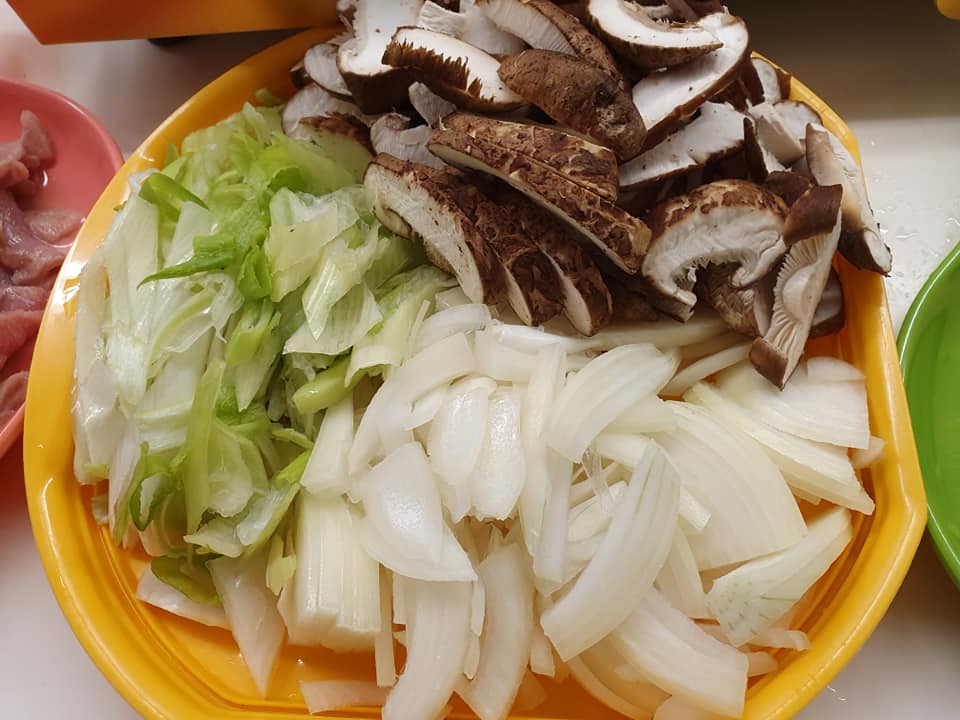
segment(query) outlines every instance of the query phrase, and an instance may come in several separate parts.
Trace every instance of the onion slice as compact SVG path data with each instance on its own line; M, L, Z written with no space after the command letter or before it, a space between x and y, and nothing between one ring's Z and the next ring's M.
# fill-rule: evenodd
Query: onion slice
M157 578L148 564L144 569L139 580L136 591L137 598L155 607L208 626L229 629L227 618L222 607L198 602L189 598L178 590Z
M572 658L607 635L627 617L641 597L650 589L666 558L676 526L678 514L679 478L661 450L651 442L646 453L634 471L627 489L622 495L608 529L595 555L567 593L543 613L540 623L563 661Z
M593 359L570 379L558 393L547 428L547 442L558 452L573 462L580 462L584 452L602 430L626 410L646 398L656 394L674 373L679 362L679 356L673 352L662 353L650 344L619 346Z
M263 551L245 559L219 558L206 563L214 585L222 601L229 624L246 666L250 672L261 696L266 697L272 675L284 637L284 624L276 606L276 599L265 583L266 567Z
M841 507L831 509L809 522L807 536L792 547L766 557L751 561L716 579L707 595L707 605L733 645L742 645L772 625L822 576L839 556L852 538L852 525L849 511Z
M323 680L319 681L301 681L300 689L307 706L308 711L312 714L327 712L353 706L375 706L384 704L388 691L371 682L365 681L333 680Z
M472 587L470 583L456 582L443 583L417 582L411 584L409 615L406 633L407 658L405 667L383 706L382 716L384 720L424 720L440 716L448 701L462 672L469 642Z

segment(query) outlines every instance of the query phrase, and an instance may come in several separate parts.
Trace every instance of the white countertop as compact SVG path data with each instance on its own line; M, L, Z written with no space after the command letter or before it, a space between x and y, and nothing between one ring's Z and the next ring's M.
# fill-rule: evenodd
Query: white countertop
M960 237L960 23L938 17L931 0L903 3L807 3L731 2L734 10L747 18L756 48L795 73L845 118L859 138L871 199L894 255L896 268L886 284L896 327L926 276ZM40 47L8 6L0 2L0 75L51 87L75 99L99 117L127 155L180 103L225 69L283 36L280 32L193 39L171 47L156 47L144 41ZM101 675L74 638L50 591L33 543L22 487L16 470L0 478L0 627L3 631L3 650L0 654L0 693L6 718L124 720L138 716ZM960 593L945 573L925 537L900 594L860 654L799 717L809 720L837 720L841 718L956 718L960 687Z

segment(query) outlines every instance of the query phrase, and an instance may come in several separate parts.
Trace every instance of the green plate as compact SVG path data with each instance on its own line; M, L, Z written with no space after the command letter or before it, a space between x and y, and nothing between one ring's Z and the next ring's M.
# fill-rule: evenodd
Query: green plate
M949 254L926 281L908 312L899 335L900 360L915 438L928 502L928 530L941 559L956 583L960 586L960 244Z

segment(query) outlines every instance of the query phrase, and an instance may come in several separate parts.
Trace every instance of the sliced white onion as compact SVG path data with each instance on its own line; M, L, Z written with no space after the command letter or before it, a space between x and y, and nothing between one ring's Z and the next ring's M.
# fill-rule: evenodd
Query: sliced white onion
M534 369L537 355L533 352L527 352L502 344L494 334L491 329L487 329L474 333L474 341L476 357L477 369L481 374L502 382L527 383Z
M307 706L308 712L312 714L327 712L344 708L358 706L375 706L382 705L386 699L388 690L368 681L332 680L322 680L320 681L300 681L300 689Z
M852 382L863 381L865 376L858 368L838 358L827 356L810 357L806 363L808 379L812 382Z
M471 610L471 632L475 635L479 637L483 631L486 612L486 596L483 575L479 574L478 580L474 583Z
M745 341L699 359L677 372L662 390L663 395L679 397L694 384L714 374L746 359L752 343Z
M364 549L370 556L395 573L416 580L444 582L473 582L476 578L476 574L468 557L449 528L444 524L438 560L412 559L396 546L384 539L375 526L368 518L361 518L356 523L357 536Z
M406 431L411 431L432 422L445 400L448 390L447 386L440 386L428 392L415 402L409 416L401 425L402 429Z
M616 695L636 707L641 708L647 713L647 718L668 695L630 667L629 677L624 675L624 670L629 667L608 637L593 646L579 656L590 671L601 683Z
M489 518L503 520L513 513L523 487L525 471L524 458L520 435L520 417L521 397L517 388L500 388L490 394L484 440L477 462L469 479L470 495L474 516L483 519Z
M491 322L491 315L488 306L484 304L469 303L450 307L439 311L424 320L418 332L414 346L414 353L418 352L443 339L457 333L466 333L481 329Z
M674 534L673 543L664 565L656 579L655 585L669 602L689 617L701 619L710 617L706 604L703 585L695 557L686 536L679 527Z
M444 524L439 493L434 481L432 468L420 443L413 442L402 446L388 455L368 472L362 487L363 505L367 520L372 524L383 539L411 559L437 562L441 553Z
M461 305L471 304L470 300L459 285L440 292L435 297L435 307L438 312Z
M377 454L381 438L388 433L402 430L401 424L411 410L407 406L432 389L448 384L453 380L474 370L475 364L472 350L464 334L460 333L444 339L422 350L399 367L377 391L363 415L356 432L348 457L348 468L351 474L358 474Z
M480 657L480 638L476 634L472 634L468 640L468 649L465 657L463 674L468 680L472 680L475 676L479 665Z
M656 709L652 720L721 720L723 716L711 712L698 707L685 701L678 697L671 697L666 700Z
M556 674L556 665L554 659L553 649L549 641L540 626L538 621L534 625L531 643L529 665L533 673L547 677L554 678Z
M638 435L606 430L600 434L595 441L596 450L604 457L632 469L637 465L650 442L649 438ZM681 486L679 506L680 517L685 531L692 534L699 534L709 521L710 511L706 506L691 494L687 488Z
M340 494L346 491L349 485L349 478L347 468L347 458L354 435L354 414L353 395L350 393L339 402L329 408L325 412L306 466L300 481L302 486L312 493L328 492L335 494Z
M633 720L650 720L650 712L645 708L633 704L615 693L597 678L580 657L574 657L567 661L570 672L580 686L598 701L624 716Z
M569 543L574 543L600 534L606 530L610 523L616 503L619 498L626 489L627 485L624 481L619 481L610 486L603 485L609 496L609 503L599 496L589 498L570 510L567 539Z
M137 598L149 604L166 611L208 626L230 629L222 606L210 605L192 600L178 590L158 579L152 571L148 564L144 569L138 582L136 593Z
M726 428L706 408L674 401L671 406L679 422L677 430L654 435L679 472L687 489L710 512L710 520L701 532L690 537L689 541L700 570L733 564L789 547L803 537L805 529L803 518L787 483L775 465L752 439L733 429Z
M474 679L458 688L458 693L481 720L498 720L507 716L519 689L529 658L534 625L533 602L534 591L526 553L518 544L504 545L485 558L477 570L485 587L492 589L487 595L486 621L480 640L480 661Z
M565 472L569 477L569 462L559 459L565 465L558 465L558 458L552 450L548 448L543 436L543 431L557 392L563 381L565 354L559 345L553 344L539 350L521 408L521 440L523 449L526 475L519 501L519 516L527 549L532 556L536 555L546 503L555 481L555 472Z
M811 642L806 633L800 630L771 627L754 635L750 641L750 645L774 648L784 648L798 650L805 650L811 648Z
M388 688L395 684L397 675L392 632L392 605L391 601L393 584L391 574L386 570L380 567L380 588L379 599L380 621L380 630L377 634L374 643L374 648L376 679L377 687Z
M851 456L851 463L855 469L862 469L868 467L882 458L884 454L885 442L881 437L870 436L867 448L855 450Z
M543 327L531 327L524 325L496 321L490 324L489 333L504 345L526 353L535 354L547 347L558 344L565 353L580 353L593 347L591 338L574 337L546 331Z
M828 569L839 556L852 538L852 529L849 511L839 506L824 513L808 523L808 533L805 538L790 548L744 564L715 580L707 596L707 604L733 645L742 645L777 621Z
M686 361L693 361L714 354L741 343L745 340L743 335L735 332L727 332L712 337L700 342L684 346L680 350L681 358Z
M382 717L386 720L421 720L438 717L445 707L462 672L471 633L469 628L472 590L470 583L462 582L435 583L431 582L412 582L410 615L407 626L407 656L405 668L383 706Z
M861 381L820 383L809 380L806 363L801 363L782 390L770 383L750 363L743 363L720 374L716 381L719 390L752 413L757 419L777 429L806 439L845 447L866 448L869 444L870 434L865 384Z
M607 350L628 344L649 343L663 350L694 344L727 332L727 328L723 320L714 312L699 310L685 324L671 319L662 318L652 321L621 323L615 323L607 326L590 338L590 349Z
M550 446L573 462L580 462L584 452L602 430L626 410L646 398L657 393L675 371L680 358L675 352L662 353L649 343L617 347L593 359L570 379L558 393L547 428L547 440Z
M622 494L609 527L596 553L567 593L543 613L540 623L562 659L568 660L603 638L626 618L639 600L650 588L668 553L678 516L679 479L661 450L652 443L635 469L627 490Z
M689 618L674 607L655 589L645 594L636 608L611 636L611 641L629 664L664 690L706 710L730 717L741 717L743 710L747 679L747 659L742 653L708 635Z
M684 400L709 408L723 424L738 428L758 442L781 470L791 486L806 493L866 514L872 514L874 507L873 500L868 496L857 478L846 454L841 448L812 442L781 432L762 423L707 383L698 383L684 395Z
M571 491L572 469L568 460L548 448L548 462L550 478L550 486L543 512L539 538L533 564L534 572L537 578L558 586L563 581L565 574L569 504Z
M747 653L748 665L748 677L755 677L771 673L779 669L779 664L776 659L770 653L762 652L751 652Z
M219 558L206 563L214 585L222 601L225 613L245 664L252 676L260 694L266 697L270 682L284 637L284 624L276 606L276 599L265 583L266 565L263 551L245 559Z
M454 521L458 522L469 510L470 498L468 480L475 467L482 448L487 425L489 396L498 386L490 378L468 378L457 382L446 396L431 425L427 440L427 449L434 470L444 483L441 492L444 502Z
M351 652L375 650L375 641L381 630L381 617L380 566L362 547L357 539L352 515L348 539L339 549L343 555L342 598L336 621L324 639L324 646L339 652Z
M608 425L604 432L640 434L670 430L676 427L676 419L666 402L656 396L652 396L643 400L625 411Z

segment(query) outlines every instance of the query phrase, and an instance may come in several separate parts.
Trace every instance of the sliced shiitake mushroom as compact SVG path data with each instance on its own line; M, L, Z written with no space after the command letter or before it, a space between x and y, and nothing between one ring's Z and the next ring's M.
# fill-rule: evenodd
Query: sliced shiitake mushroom
M691 114L702 104L719 93L737 78L742 63L748 58L749 36L743 19L724 13L716 13L703 18L698 22L722 43L721 47L685 64L649 74L635 85L632 91L633 101L640 113L648 133L647 144L660 140L676 121Z
M635 273L639 268L649 242L650 230L642 221L633 217L601 195L590 191L542 164L532 162L526 157L495 143L451 130L439 130L428 143L430 150L450 164L482 172L504 180L554 214L580 235L594 244L616 265L628 273Z
M442 187L472 221L498 260L503 271L506 299L521 321L528 325L537 325L557 315L561 308L562 291L559 277L553 265L525 232L519 218L499 207L485 196L474 180L455 170L449 168L433 172L432 177L438 186Z
M371 124L375 119L365 114L354 103L337 97L318 85L311 83L306 86L293 95L283 108L281 119L284 132L288 134L293 133L302 119L336 114L355 117L367 125Z
M561 128L499 120L487 117L463 113L455 113L444 118L441 124L443 128L467 134L474 138L490 141L517 153L533 162L542 164L584 188L615 202L618 196L617 163L611 150L578 136L565 132Z
M357 0L355 13L352 21L355 37L343 43L338 51L337 63L340 73L354 100L364 112L374 114L384 112L404 103L411 78L408 72L383 63L382 56L397 27L415 25L422 2L418 0L396 0L386 3L378 3L371 0Z
M367 165L374 155L370 137L370 130L358 119L349 115L330 114L332 115L303 118L295 129L290 133L291 137L311 142L321 148L324 155L334 161L349 172L358 182L362 180Z
M340 72L337 61L340 46L328 42L315 45L306 51L303 62L305 72L312 81L336 96L349 100L351 99L351 93Z
M397 30L383 53L383 62L394 67L405 68L437 94L463 108L476 111L503 112L518 108L524 104L524 99L504 84L498 75L499 61L488 53L462 40L437 32L414 27L402 27Z
M495 24L476 0L460 0L460 12L465 15L465 28L462 36L463 40L497 57L501 57L515 54L523 50L525 46L523 40L510 32L500 28Z
M583 335L592 336L610 321L612 310L611 294L597 266L583 248L553 216L538 207L530 200L512 188L502 186L492 197L507 214L518 219L524 231L554 267L560 283L563 312L573 327Z
M392 155L399 159L434 167L442 167L443 163L427 149L426 144L433 132L429 126L423 125L412 127L410 118L397 113L388 113L380 117L370 128L370 138L374 152Z
M619 182L622 189L635 190L648 184L661 181L703 166L709 162L731 154L742 148L744 140L743 126L744 114L726 104L706 103L701 107L699 116L663 141L630 161L621 165L619 169Z
M652 232L651 244L643 263L643 275L664 300L662 307L678 319L685 319L697 301L691 289L696 269L710 263L718 264L735 262L739 266L732 278L733 286L741 288L761 279L787 250L782 234L787 208L780 198L752 182L741 180L721 180L700 187L688 194L668 199L653 209L646 217Z
M840 251L851 263L860 268L884 274L891 271L892 258L889 248L883 243L878 225L868 199L862 171L854 158L829 131L811 124L807 126L806 143L806 159L812 176L819 185L839 184L843 190L842 212L843 222L840 240Z
M770 324L763 336L755 340L750 350L750 359L759 372L778 387L783 387L795 369L804 350L818 305L830 274L832 260L839 242L841 223L841 198L844 193L839 184L825 187L812 187L794 203L784 224L784 239L790 246L777 276Z
M722 43L709 28L697 21L690 23L659 22L641 9L621 0L588 0L587 13L590 24L611 48L614 52L627 61L643 68L658 68L683 64L719 48Z
M578 56L594 65L615 79L623 90L628 88L615 59L605 44L585 27L579 19L549 0L479 0L479 6L496 25L520 38L533 48L553 51Z
M429 87L422 83L416 82L410 85L408 92L410 103L427 125L436 128L439 124L440 119L457 110L456 105L434 93Z
M421 238L428 257L438 267L454 275L468 298L477 303L497 304L504 296L504 284L502 270L496 257L472 221L449 194L433 180L434 169L401 160L389 155L377 155L367 168L363 183L376 192L380 203L397 215Z
M637 155L643 147L645 131L642 119L629 94L621 89L616 80L592 64L578 57L548 50L531 49L505 59L500 65L499 74L504 83L523 98L540 108L556 121L586 135L599 143L611 148L620 160L627 160Z

